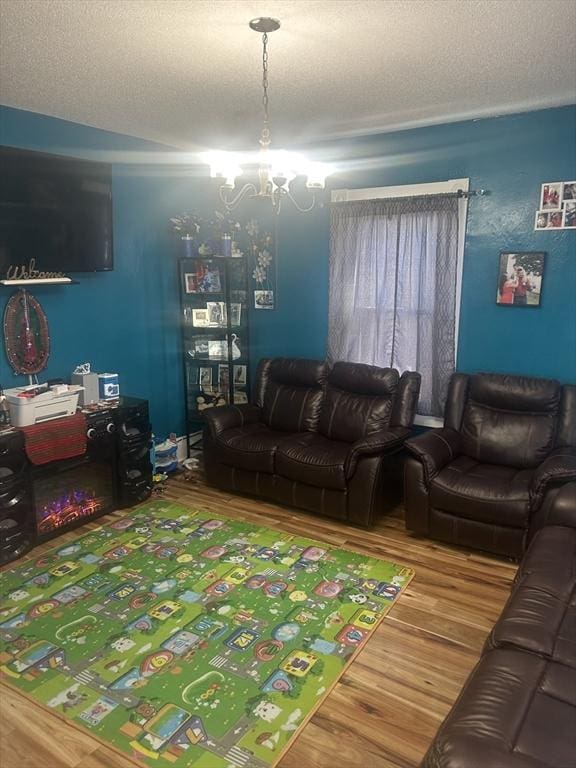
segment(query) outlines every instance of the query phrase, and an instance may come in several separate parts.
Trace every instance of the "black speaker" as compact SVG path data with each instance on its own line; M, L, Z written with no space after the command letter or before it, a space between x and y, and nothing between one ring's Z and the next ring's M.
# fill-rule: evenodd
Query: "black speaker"
M152 433L149 418L148 402L137 398L121 397L118 406L113 412L113 416L116 429L117 471L117 481L118 499L120 508L130 507L145 500L150 497L152 490L152 465L150 459L151 437Z
M16 559L33 547L35 539L35 516L31 489L30 466L24 450L24 438L22 432L10 432L0 435L0 564L4 564Z

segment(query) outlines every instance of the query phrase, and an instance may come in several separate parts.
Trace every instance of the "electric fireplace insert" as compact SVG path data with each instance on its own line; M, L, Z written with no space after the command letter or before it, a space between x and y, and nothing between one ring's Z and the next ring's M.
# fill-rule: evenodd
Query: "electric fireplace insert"
M50 444L39 456L52 458L48 463L38 463L39 452L29 453L24 431L11 427L0 429L0 565L15 560L37 544L118 509L126 509L147 499L152 492L152 465L150 460L151 430L147 400L122 396L116 401L88 407L84 410L86 437L85 451L72 458L57 458L59 451ZM83 451L83 440L73 447ZM62 444L61 435L55 438L55 445ZM65 438L69 439L70 433L63 432Z
M64 530L83 524L88 520L113 511L116 505L115 480L113 464L108 457L96 457L88 454L80 458L60 461L43 467L35 467L32 471L33 492L38 540L45 540L59 534Z

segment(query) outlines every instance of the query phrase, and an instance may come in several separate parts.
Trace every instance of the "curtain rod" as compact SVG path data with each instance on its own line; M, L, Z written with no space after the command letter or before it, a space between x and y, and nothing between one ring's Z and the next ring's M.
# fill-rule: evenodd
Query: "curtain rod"
M473 190L469 190L467 191L459 189L456 193L457 196L461 198L467 198L475 196L485 196L489 194L488 190L483 189Z
M388 197L368 198L352 200L329 201L328 205L332 206L336 206L349 203L366 202L378 202L388 200L397 200L409 199L417 197L456 197L462 199L468 199L472 197L477 197L486 196L491 193L487 190L482 188L477 190L466 190L460 189L451 192L427 193L411 195L404 195L397 197Z

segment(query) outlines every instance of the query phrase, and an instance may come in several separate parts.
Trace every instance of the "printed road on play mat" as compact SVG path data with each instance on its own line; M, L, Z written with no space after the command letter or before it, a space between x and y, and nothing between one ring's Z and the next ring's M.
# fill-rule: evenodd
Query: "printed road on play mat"
M0 675L4 681L144 765L170 764L198 768L262 768L275 764L299 728L321 702L413 576L411 569L303 538L159 500L3 574L0 596Z

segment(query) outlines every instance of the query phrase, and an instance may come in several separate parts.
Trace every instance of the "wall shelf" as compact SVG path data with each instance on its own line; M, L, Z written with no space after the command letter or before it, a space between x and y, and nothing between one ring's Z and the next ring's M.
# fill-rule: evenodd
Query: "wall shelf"
M61 285L78 284L77 281L67 278L43 278L33 279L9 280L5 279L0 281L0 285L9 286L49 285Z

